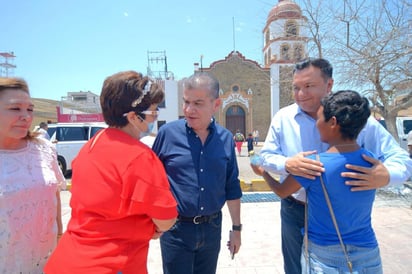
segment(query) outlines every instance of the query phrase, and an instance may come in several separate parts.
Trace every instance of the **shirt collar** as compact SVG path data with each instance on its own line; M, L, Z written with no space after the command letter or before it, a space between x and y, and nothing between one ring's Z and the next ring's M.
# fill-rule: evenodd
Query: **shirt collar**
M212 117L210 121L210 123L207 129L211 132L216 128L216 121L214 117ZM187 123L186 118L185 120L185 125L187 129L188 130L194 132L194 131Z
M297 105L297 110L295 116L295 117L299 116L303 116L302 115L311 119L315 120L317 119L315 119L311 116L309 115L300 108L301 107Z

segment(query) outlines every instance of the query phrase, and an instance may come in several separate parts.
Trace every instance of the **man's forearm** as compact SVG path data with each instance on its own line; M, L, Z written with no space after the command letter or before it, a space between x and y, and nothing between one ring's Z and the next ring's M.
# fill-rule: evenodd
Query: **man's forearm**
M233 225L240 225L241 223L241 218L240 213L241 203L240 199L237 199L233 200L227 200L227 204Z

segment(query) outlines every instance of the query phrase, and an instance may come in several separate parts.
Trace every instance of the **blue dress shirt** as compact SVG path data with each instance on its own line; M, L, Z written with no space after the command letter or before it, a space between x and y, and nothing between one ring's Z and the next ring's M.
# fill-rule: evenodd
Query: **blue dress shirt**
M178 203L178 211L180 215L188 217L200 215L210 215L220 211L227 200L232 200L239 199L242 195L240 184L238 177L239 172L234 147L233 135L228 130L217 124L212 120L209 128L209 134L204 144L201 141L194 130L187 126L185 119L182 119L165 124L161 127L155 140L152 149L158 156L164 165L171 187L171 189Z

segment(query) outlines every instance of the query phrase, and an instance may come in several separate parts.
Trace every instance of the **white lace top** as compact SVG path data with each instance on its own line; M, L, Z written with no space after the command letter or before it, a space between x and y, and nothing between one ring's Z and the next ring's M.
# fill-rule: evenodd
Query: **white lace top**
M27 147L19 150L0 150L0 273L28 273L32 274L41 273L48 257L56 245L57 227L56 217L57 213L57 207L56 192L58 187L65 188L65 180L59 168L55 149L49 141L39 138L28 143Z

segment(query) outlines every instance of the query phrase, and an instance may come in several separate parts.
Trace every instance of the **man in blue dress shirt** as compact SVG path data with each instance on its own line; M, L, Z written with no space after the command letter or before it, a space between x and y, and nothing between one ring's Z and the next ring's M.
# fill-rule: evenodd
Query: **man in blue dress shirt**
M241 243L240 199L242 194L238 177L238 168L234 146L233 136L231 132L216 123L213 116L220 106L219 91L219 82L211 75L203 72L199 72L186 79L183 85L183 109L185 118L163 125L159 131L152 148L163 163L174 195L177 201L179 215L176 224L168 231L163 234L160 240L164 274L214 274L216 271L218 256L220 250L222 217L221 208L227 203L233 226L230 236L229 249L233 255L239 251Z
M282 182L288 174L300 176L310 179L314 179L324 171L321 162L304 157L310 154L323 152L328 149L328 144L321 142L320 136L316 127L317 111L320 106L320 100L332 91L333 81L332 75L333 69L330 63L324 59L309 59L296 64L293 74L293 90L295 103L281 109L274 115L264 144L261 150L261 155L264 160L262 166L267 171L281 175ZM342 173L342 177L347 177L346 184L353 186L352 191L358 191L374 189L388 185L398 184L406 181L412 171L412 162L405 150L403 150L390 134L371 116L358 136L357 143L362 147L372 152L379 160L368 157L364 158L374 166L367 168L350 165L346 167L355 171ZM300 259L303 237L301 231L304 225L304 212L305 190L301 190L281 201L281 220L282 250L284 262L284 269L286 274L294 274L301 273Z

